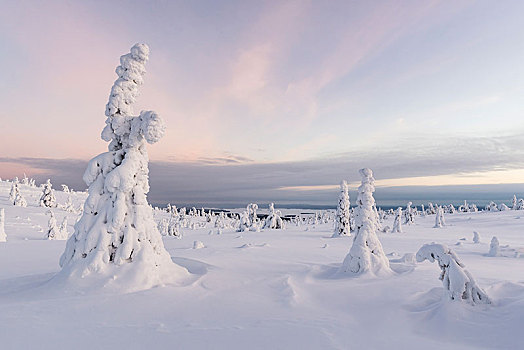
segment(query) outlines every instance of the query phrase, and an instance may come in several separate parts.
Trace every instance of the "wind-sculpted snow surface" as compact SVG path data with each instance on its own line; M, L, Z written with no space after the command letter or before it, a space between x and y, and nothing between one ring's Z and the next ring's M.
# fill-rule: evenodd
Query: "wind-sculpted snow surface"
M376 274L388 274L392 272L389 266L389 262L384 252L376 233L378 220L373 193L375 189L373 174L371 169L366 168L359 171L362 177L362 183L358 189L357 208L355 220L356 220L356 232L353 240L353 244L341 267L341 272L350 272L358 274L367 273Z
M458 257L453 251L443 244L437 244L436 243L423 245L419 250L416 255L417 262L422 262L425 260L432 262L436 260L441 270L440 280L442 281L447 296L450 300L461 301L465 301L471 304L490 304L491 300L486 294L478 285L470 273L465 269L465 265L461 263Z
M149 190L148 175L148 157L145 143L155 143L163 136L165 127L161 118L153 111L142 111L139 116L132 116L132 106L138 94L138 88L142 83L149 52L148 45L136 44L129 53L120 58L121 65L115 69L118 77L113 86L106 109L106 124L101 136L103 140L110 142L108 152L98 155L89 162L83 178L89 188L82 217L75 226L75 231L69 240L60 261L62 268L61 276L71 278L84 278L90 275L99 275L109 283L114 280L119 289L138 290L176 281L188 273L185 269L174 264L166 251L146 197Z

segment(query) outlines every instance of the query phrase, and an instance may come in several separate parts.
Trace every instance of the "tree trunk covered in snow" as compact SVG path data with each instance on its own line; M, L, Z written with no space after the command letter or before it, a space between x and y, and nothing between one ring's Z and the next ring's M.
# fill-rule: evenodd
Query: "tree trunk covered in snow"
M355 220L356 220L356 232L353 240L353 244L341 267L342 272L384 274L390 273L389 261L385 255L381 244L376 233L376 226L378 222L377 214L375 209L375 201L373 197L373 193L375 189L373 174L371 169L366 168L360 170L362 181L361 185L358 189L357 208Z
M83 178L89 187L82 217L75 226L75 231L68 241L65 251L60 260L60 264L69 275L77 275L83 277L93 272L106 273L113 279L127 274L130 287L136 289L145 289L157 285L176 280L177 276L183 275L188 272L172 262L170 256L165 249L146 196L149 190L148 175L148 156L146 150L146 142L152 144L156 142L163 136L165 128L162 119L153 111L142 111L139 116L132 116L132 106L139 92L138 87L142 85L145 72L145 64L148 59L149 49L146 44L135 44L129 53L120 58L120 65L116 70L118 77L113 86L106 109L106 125L102 132L102 139L109 142L108 151L97 156L90 161Z

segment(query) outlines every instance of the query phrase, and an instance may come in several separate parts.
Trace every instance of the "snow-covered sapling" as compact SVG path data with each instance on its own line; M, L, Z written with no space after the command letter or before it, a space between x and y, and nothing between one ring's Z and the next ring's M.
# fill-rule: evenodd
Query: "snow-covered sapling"
M40 200L40 206L45 207L52 208L56 207L56 200L50 179L48 179L46 183L43 186L42 194Z
M419 263L425 260L432 262L436 260L441 270L440 280L442 281L445 290L445 294L450 300L459 301L465 301L471 304L491 304L490 299L485 292L481 289L455 253L445 245L433 243L422 246L416 254L416 258Z
M490 248L488 254L488 256L495 257L500 256L500 245L497 237L495 236L493 236L491 241L490 244Z
M5 212L4 208L0 208L0 242L6 242L7 240L7 236L5 232Z
M402 233L402 208L400 207L398 207L396 212L392 230L391 229L391 233L396 233L394 232Z
M389 261L384 253L382 246L376 234L376 224L378 220L375 208L375 201L373 197L373 193L375 189L372 170L368 168L364 168L359 171L362 178L362 182L358 189L357 208L355 217L356 225L356 231L353 240L353 244L344 260L341 268L341 272L349 272L359 274L367 273L376 274L387 274L391 273L389 265Z
M340 191L337 208L335 220L335 231L333 236L350 236L350 230L351 232L350 223L350 201L347 182L343 180L340 185Z
M146 197L149 190L148 175L148 157L145 143L154 144L162 138L165 128L162 120L154 111L142 111L137 117L132 114L132 106L139 92L138 88L142 83L150 48L144 44L136 44L131 48L131 52L121 57L116 71L118 78L113 85L106 108L106 125L101 134L103 140L109 142L108 151L97 156L90 161L83 178L89 187L82 217L75 226L75 231L68 241L64 252L60 260L62 271L70 280L72 276L84 279L88 276L98 276L101 280L127 290L139 290L177 281L181 277L187 275L187 270L173 263L169 254L165 248Z
M67 228L68 225L67 216L64 216L64 217L61 224L60 223L59 232L60 232L59 236L54 239L63 240L67 240L67 239L69 235Z

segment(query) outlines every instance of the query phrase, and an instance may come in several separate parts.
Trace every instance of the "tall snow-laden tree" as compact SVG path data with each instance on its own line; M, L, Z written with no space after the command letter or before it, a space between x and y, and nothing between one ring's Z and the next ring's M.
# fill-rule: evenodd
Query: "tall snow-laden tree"
M115 69L118 77L112 88L106 108L106 125L101 134L103 140L109 142L108 151L97 156L90 161L83 177L89 187L82 217L75 226L75 231L68 241L64 252L60 260L63 275L70 279L76 277L85 281L88 276L103 282L104 286L111 284L116 288L128 290L139 290L176 281L188 274L187 270L173 263L170 256L164 247L161 236L153 219L152 210L147 201L146 195L149 191L148 174L148 157L146 149L146 142L152 144L160 140L164 133L165 128L162 120L154 111L143 111L137 116L133 116L132 109L145 73L145 64L148 59L149 49L146 44L136 44L131 48L131 52L120 57L120 65Z
M481 289L455 253L445 245L432 243L422 246L416 254L416 259L418 263L427 260L434 263L435 259L441 269L441 274L439 278L442 282L445 290L445 294L450 300L459 301L465 301L471 304L491 304L490 299L485 292Z
M48 179L46 183L43 186L42 194L40 200L40 206L45 207L51 208L56 207L56 200L50 179Z
M517 199L516 195L514 195L512 201L512 208L510 209L514 210L517 210Z
M351 232L350 223L350 201L347 182L344 180L342 180L340 186L340 191L337 208L335 220L335 229L334 236L350 236L350 230Z
M358 189L357 208L355 217L356 225L356 231L354 235L352 246L341 267L341 272L349 272L358 274L369 273L377 275L392 273L389 265L389 261L385 255L381 244L376 234L378 218L376 217L375 202L373 195L375 188L372 170L368 168L364 168L359 171L362 178L362 182Z
M5 212L4 208L0 208L0 242L6 242L7 240L7 236L5 232Z

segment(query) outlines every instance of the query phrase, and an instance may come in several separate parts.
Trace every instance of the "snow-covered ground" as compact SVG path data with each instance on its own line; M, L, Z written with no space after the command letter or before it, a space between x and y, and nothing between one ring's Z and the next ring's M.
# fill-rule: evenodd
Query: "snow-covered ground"
M28 204L27 208L13 206L8 200L11 183L0 182L0 208L5 208L5 229L8 241L0 244L0 349L11 349L265 349L476 349L481 348L524 349L524 211L488 212L445 214L446 227L433 229L436 216L416 217L414 225L402 225L403 233L378 233L395 274L386 278L348 277L333 276L351 247L352 237L332 238L333 223L297 226L288 223L286 230L269 230L239 233L231 229L223 229L220 235L210 222L205 228L194 229L182 228L183 238L164 237L164 243L174 262L188 269L193 275L181 286L166 286L129 294L113 294L101 291L61 290L47 281L59 270L58 261L66 242L44 239L49 209L37 206L42 189L19 185ZM401 259L406 254L414 254L424 243L443 243L452 248L493 301L492 305L471 306L465 303L445 300L438 265L427 262L416 264L411 258ZM70 235L78 215L56 208L54 212L59 224L67 214ZM488 257L489 244L493 235L499 238L503 257ZM76 207L80 207L86 193L73 193L72 198ZM57 204L65 204L68 194L56 190ZM480 233L481 243L473 244L473 231ZM201 241L206 247L194 250L194 241ZM393 215L383 224L392 227ZM156 220L169 214L157 213Z

